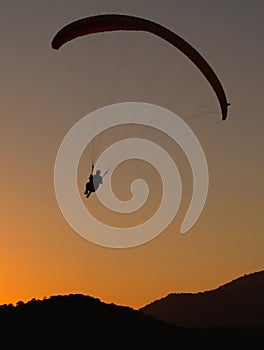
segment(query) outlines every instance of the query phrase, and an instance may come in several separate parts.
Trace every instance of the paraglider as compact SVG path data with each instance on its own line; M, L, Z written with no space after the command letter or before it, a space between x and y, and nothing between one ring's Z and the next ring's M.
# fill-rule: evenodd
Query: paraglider
M75 38L95 33L114 31L142 31L151 33L165 40L179 50L190 59L197 68L202 72L214 91L217 97L221 110L222 120L226 120L230 103L227 102L226 95L222 85L216 74L200 53L182 38L175 33L161 25L149 20L142 18L127 15L111 14L107 14L88 17L72 22L61 29L54 37L51 44L53 49L58 50L65 44Z
M93 164L92 167L91 173L89 177L89 181L86 184L85 192L84 193L86 196L86 198L90 198L88 197L92 194L90 193L96 192L96 191L103 182L103 178L101 175L101 171L98 169L95 174L93 174L94 166Z

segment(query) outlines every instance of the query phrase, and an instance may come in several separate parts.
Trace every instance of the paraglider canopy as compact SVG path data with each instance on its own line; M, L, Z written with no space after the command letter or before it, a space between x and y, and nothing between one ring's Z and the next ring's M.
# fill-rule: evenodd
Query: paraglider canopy
M137 17L125 15L113 14L109 14L105 15L100 15L84 18L71 23L62 28L55 36L52 41L52 48L58 50L66 43L78 37L95 33L126 30L131 31L143 31L151 33L165 40L178 49L190 59L203 74L210 84L216 95L220 105L222 116L222 120L226 120L227 116L229 103L227 101L225 92L220 81L213 70L203 57L199 53L196 49L195 49L181 37L170 30L152 21Z

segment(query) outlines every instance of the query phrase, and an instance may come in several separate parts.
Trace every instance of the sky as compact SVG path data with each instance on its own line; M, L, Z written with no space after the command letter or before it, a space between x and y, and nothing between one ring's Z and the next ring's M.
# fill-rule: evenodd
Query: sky
M11 1L1 3L1 56L0 113L1 157L0 304L11 303L61 294L80 293L93 296L107 302L139 308L172 292L198 292L213 289L238 277L264 268L264 234L263 221L264 177L263 150L264 104L262 83L264 76L263 17L264 5L263 1L191 1L113 1L109 0L95 1ZM156 141L178 162L184 189L179 213L166 229L156 238L140 246L122 249L104 247L86 240L73 230L63 216L57 202L54 187L54 166L58 150L65 135L77 121L90 112L109 104L127 101L147 102L165 107L177 114L188 124L199 140L206 156L210 179L207 199L201 215L190 231L183 235L178 232L191 196L191 174L182 151L163 135L146 128L142 132L132 128L119 129L111 135L116 140L134 133ZM80 18L107 13L127 14L147 18L175 31L197 49L215 70L225 89L230 106L227 120L222 123L217 101L208 84L195 67L178 52L164 42L144 33L127 33L81 39L59 51L52 50L51 41L56 32L65 25ZM100 205L96 196L83 202L91 212L109 225L125 227L142 222L157 209L157 202L161 196L160 177L156 171L142 161L130 161L116 169L113 183L117 196L124 200L129 198L129 185L138 172L147 176L150 190L149 204L140 211L129 215L113 213ZM101 136L97 144L83 153L78 171L78 185L81 193L90 170L87 165L92 152L98 152L112 141L108 134Z

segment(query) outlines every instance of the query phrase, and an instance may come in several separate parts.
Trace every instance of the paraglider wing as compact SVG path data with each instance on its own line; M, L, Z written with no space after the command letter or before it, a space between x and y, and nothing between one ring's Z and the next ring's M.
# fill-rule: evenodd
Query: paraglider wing
M60 30L55 36L52 41L52 48L57 50L66 43L78 37L90 34L111 31L119 31L123 30L134 31L143 31L151 33L165 40L178 49L190 59L203 74L210 84L214 91L218 99L221 109L223 121L227 118L228 106L224 90L218 78L213 70L201 55L189 44L182 38L168 29L152 21L137 17L125 15L110 14L108 15L99 15L81 19L71 23Z

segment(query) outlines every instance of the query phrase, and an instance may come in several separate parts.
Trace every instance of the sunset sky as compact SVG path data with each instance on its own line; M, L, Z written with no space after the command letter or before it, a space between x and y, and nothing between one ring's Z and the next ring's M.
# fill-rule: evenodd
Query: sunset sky
M264 178L263 150L264 106L263 90L264 72L263 20L264 4L261 0L246 1L172 0L96 1L78 0L60 1L9 0L1 3L1 61L0 107L1 115L1 161L0 304L11 303L60 294L81 293L99 298L103 301L137 308L173 292L198 292L215 288L238 277L264 268L264 228L263 224ZM57 202L54 189L54 164L59 147L67 131L87 113L109 104L128 101L148 102L165 107L177 114L189 125L199 140L206 156L209 172L209 188L207 200L202 214L190 231L183 235L179 230L190 199L191 174L182 152L162 135L151 130L118 129L115 138L127 137L133 134L155 140L170 153L173 159L180 162L179 168L184 189L179 213L163 233L148 243L133 248L117 249L102 247L86 240L75 232L64 219ZM114 33L79 40L58 51L51 49L51 41L57 31L65 25L80 18L107 13L127 14L147 18L168 28L181 36L197 49L215 70L225 89L230 106L228 118L222 123L217 101L208 83L192 63L168 44L146 33ZM109 225L125 227L141 222L156 210L160 196L160 180L157 172L142 162L133 161L117 169L112 183L121 199L129 198L129 185L138 172L145 175L150 188L149 204L142 211L128 215L111 213L99 204L95 196L84 202L89 210ZM78 172L80 194L90 170L88 161L92 148L84 152ZM106 133L92 150L98 152L111 141Z

